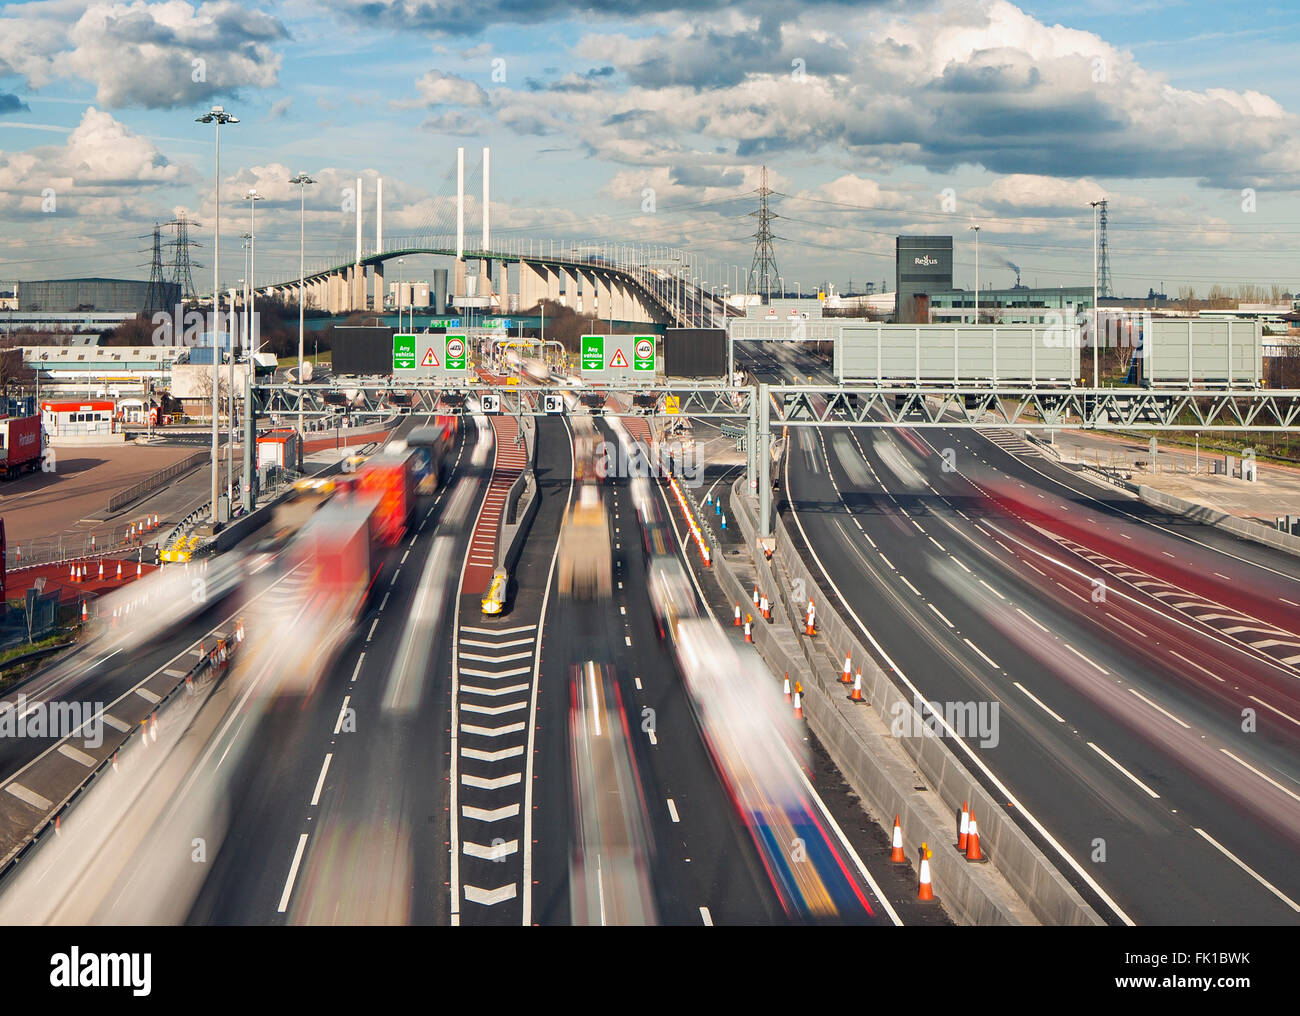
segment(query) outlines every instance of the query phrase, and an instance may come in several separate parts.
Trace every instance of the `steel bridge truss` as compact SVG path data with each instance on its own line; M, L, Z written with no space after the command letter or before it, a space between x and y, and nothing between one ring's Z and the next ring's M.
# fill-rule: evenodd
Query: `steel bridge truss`
M749 422L765 407L770 426L1059 429L1096 430L1248 431L1267 432L1300 430L1300 390L1055 389L1025 386L950 388L850 385L779 385L737 386L683 382L574 388L570 385L451 385L441 380L358 379L300 386L284 384L260 385L253 388L256 413L289 421L301 414L314 419L344 414L354 418L385 418L401 412L466 414L479 411L477 401L487 394L497 396L501 415L546 416L568 411L568 398L576 397L591 412L611 416L679 415L699 420ZM546 395L561 396L562 410Z

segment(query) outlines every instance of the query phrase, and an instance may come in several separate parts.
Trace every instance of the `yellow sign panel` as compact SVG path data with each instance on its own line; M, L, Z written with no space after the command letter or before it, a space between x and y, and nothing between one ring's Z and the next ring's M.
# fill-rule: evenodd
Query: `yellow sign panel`
M665 412L670 415L675 415L680 413L680 399L678 396L668 395L665 398Z
M821 300L825 300L826 296L825 292L819 290L817 299Z

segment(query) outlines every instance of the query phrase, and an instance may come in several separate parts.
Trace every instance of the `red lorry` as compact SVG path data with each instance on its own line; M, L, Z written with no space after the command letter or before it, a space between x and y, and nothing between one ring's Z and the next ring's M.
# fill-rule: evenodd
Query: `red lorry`
M377 495L379 499L376 514L378 540L385 546L392 546L399 542L414 511L416 498L415 452L409 451L401 454L385 453L367 459L357 475L356 484L359 492L365 495Z
M43 455L42 427L40 415L0 418L0 477L10 478L40 467Z

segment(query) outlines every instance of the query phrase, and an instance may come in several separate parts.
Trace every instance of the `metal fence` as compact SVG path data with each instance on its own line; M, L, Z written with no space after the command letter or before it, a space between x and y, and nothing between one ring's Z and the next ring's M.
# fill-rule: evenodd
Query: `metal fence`
M162 486L168 481L188 471L208 459L211 454L207 451L198 451L174 464L156 472L143 480L129 487L121 489L111 497L108 506L108 511L115 511Z

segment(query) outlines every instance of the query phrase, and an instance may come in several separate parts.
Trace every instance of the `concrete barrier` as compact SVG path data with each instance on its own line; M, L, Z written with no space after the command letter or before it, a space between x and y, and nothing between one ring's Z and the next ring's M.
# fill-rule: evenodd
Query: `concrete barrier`
M1300 537L1292 536L1273 529L1264 524L1236 516L1168 494L1146 485L1141 485L1136 488L1139 498L1148 505L1183 516L1193 521L1219 528L1245 539L1295 555L1300 556Z
M930 863L946 909L960 923L1099 925L1105 923L1009 814L1004 803L992 798L943 739L928 732L913 737L873 736L851 717L853 709L832 677L820 646L832 647L836 656L848 651L856 664L861 663L863 693L887 731L899 710L912 714L912 701L873 660L867 648L826 598L817 604L817 644L800 637L803 660L776 657L768 664L786 670L809 670L812 676L804 714L843 775L877 816L906 815L913 830L925 831L936 850ZM821 589L779 516L775 518L776 549L771 563L751 549L752 560L767 588L776 590L786 616L801 618L807 603L793 603L791 583L779 581L777 568L802 581L808 594ZM969 801L978 818L982 845L1023 906L998 897L994 886L950 847L963 800ZM752 500L743 491L743 478L733 487L729 502L749 548L756 548ZM756 644L766 655L775 639L767 625L756 625ZM731 595L746 595L719 554L719 573L732 579ZM918 774L935 795L928 807L916 788ZM899 748L911 765L899 760Z

